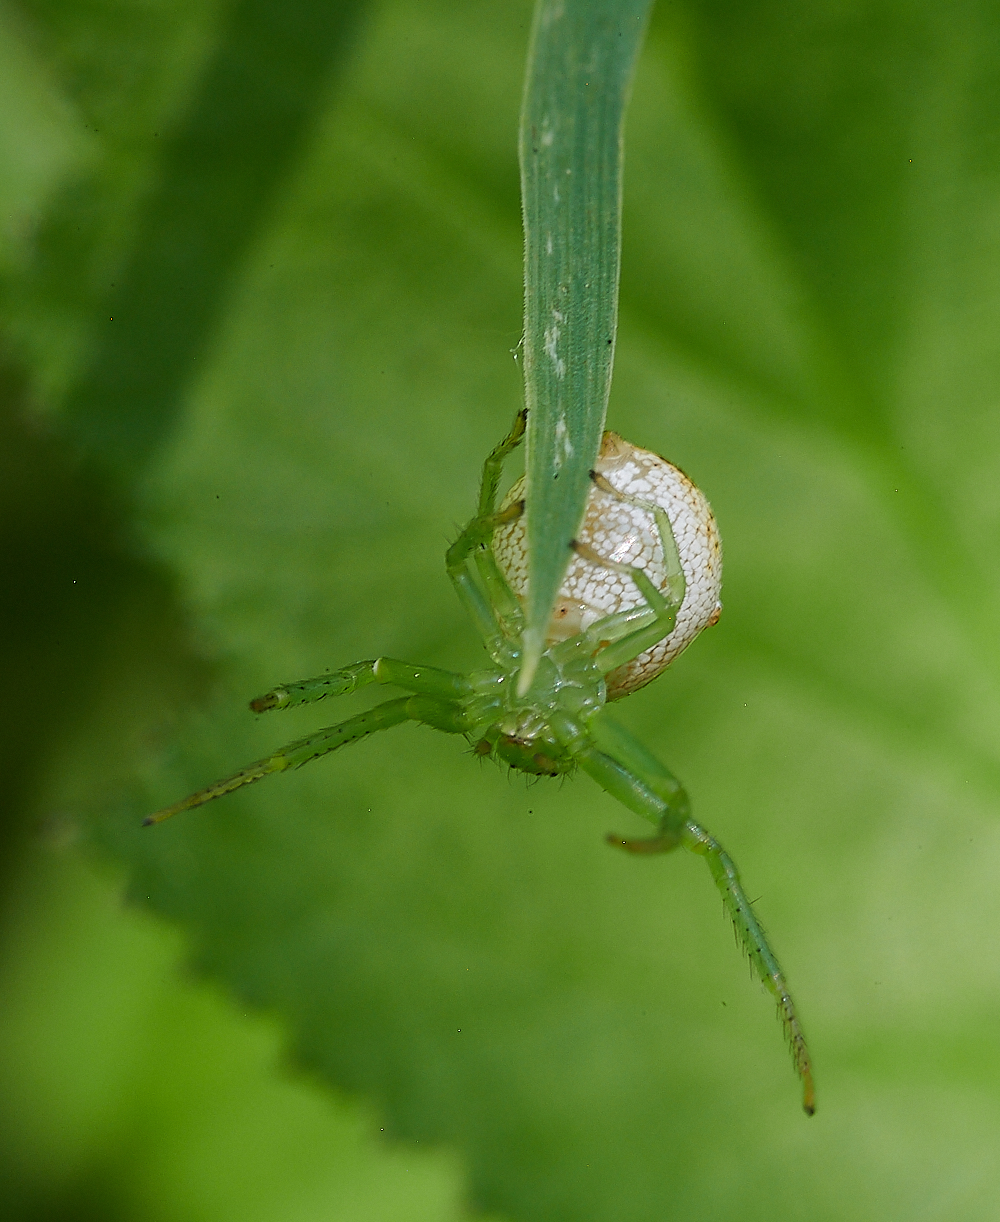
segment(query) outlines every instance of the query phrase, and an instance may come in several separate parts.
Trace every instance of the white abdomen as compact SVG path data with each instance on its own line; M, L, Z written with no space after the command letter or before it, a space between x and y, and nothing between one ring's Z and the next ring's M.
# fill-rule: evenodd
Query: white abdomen
M708 500L683 472L654 453L631 445L613 432L605 432L596 469L611 486L628 496L653 503L667 511L687 584L673 631L661 642L608 675L608 699L616 699L650 682L707 626L716 622L721 612L721 543ZM656 521L651 513L593 485L578 539L596 553L614 562L641 568L658 588L666 594L666 575ZM549 633L549 643L574 635L607 615L643 604L643 599L631 577L574 555L560 590ZM493 548L496 559L515 593L523 600L527 589L526 523L523 517L495 532ZM514 486L503 503L508 504L524 496L523 479Z

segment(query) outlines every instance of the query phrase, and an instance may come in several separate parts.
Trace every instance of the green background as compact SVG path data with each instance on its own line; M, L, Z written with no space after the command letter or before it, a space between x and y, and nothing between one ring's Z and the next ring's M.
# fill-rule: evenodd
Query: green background
M690 856L634 861L601 843L634 821L586 780L528 786L470 758L461 741L410 727L151 831L137 825L148 810L337 716L334 705L254 720L244 702L277 682L380 653L465 669L483 656L443 576L443 548L472 507L479 464L520 403L520 241L515 132L529 16L527 5L393 0L374 5L24 0L0 10L0 213L5 885L0 951L3 1207L13 1219L446 1219L476 1208L513 1221L696 1219L981 1219L997 1213L1000 1134L1000 649L1000 420L1000 21L989 3L662 3L640 63L627 130L621 330L609 423L687 470L713 501L726 547L725 616L660 681L625 702L619 715L686 780L700 820L734 855L791 980L815 1057L820 1111L806 1121L770 1001L747 977L704 866Z

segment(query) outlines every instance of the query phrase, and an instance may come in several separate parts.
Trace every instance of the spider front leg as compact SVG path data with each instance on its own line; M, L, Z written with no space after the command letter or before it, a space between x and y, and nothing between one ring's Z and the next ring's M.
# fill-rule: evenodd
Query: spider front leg
M362 661L317 677L280 685L267 693L250 701L250 709L257 713L294 707L304 703L318 702L328 697L350 694L372 683L394 686L417 693L438 697L445 700L458 699L469 692L469 686L462 676L439 668L413 665L386 657Z
M803 1083L803 1108L809 1116L815 1113L815 1091L808 1049L785 976L748 899L735 864L719 843L690 818L690 804L686 791L674 775L639 742L602 712L590 718L587 730L563 713L552 719L556 734L580 765L604 790L657 826L657 835L647 838L628 838L610 833L607 842L635 854L667 853L681 846L704 858L732 921L737 939L750 960L752 969L775 999L796 1070Z
M489 454L483 466L477 512L446 552L446 569L459 597L495 659L500 655L500 639L513 641L519 638L523 618L520 606L497 565L490 546L496 528L516 521L524 511L523 501L516 501L498 513L496 504L503 466L507 458L523 442L528 412L523 408L516 416L510 432ZM473 557L486 594L474 580L467 565Z
M392 659L384 658L361 662L314 679L287 684L251 702L251 708L258 711L290 707L300 703L320 700L329 695L348 693L373 682L398 686L412 694L385 702L372 709L283 746L269 756L243 768L144 819L144 826L155 824L276 773L301 766L331 752L406 721L414 721L450 733L465 733L468 728L463 699L472 689L462 676L432 667L417 667Z

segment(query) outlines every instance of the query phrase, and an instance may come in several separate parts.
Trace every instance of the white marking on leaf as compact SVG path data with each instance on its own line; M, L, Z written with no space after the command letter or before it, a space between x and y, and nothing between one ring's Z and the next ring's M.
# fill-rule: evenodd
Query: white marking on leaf
M565 417L561 416L557 422L554 435L556 444L553 456L555 466L557 470L561 469L563 462L569 459L574 452L574 448L569 438Z
M565 361L558 355L558 342L561 332L557 323L544 331L544 351L552 362L556 376L561 381L565 376ZM560 317L557 312L553 311L556 316Z

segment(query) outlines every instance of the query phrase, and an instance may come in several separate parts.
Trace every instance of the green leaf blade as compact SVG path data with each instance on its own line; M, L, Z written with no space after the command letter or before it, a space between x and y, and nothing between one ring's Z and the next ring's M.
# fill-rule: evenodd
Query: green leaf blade
M569 545L581 521L604 424L612 374L617 321L621 241L622 126L634 67L646 26L651 0L629 0L625 4L602 0L541 0L536 9L527 71L519 140L525 244L524 376L528 421L527 452L527 518L529 585L522 688L527 689L544 646L547 623L569 560Z

